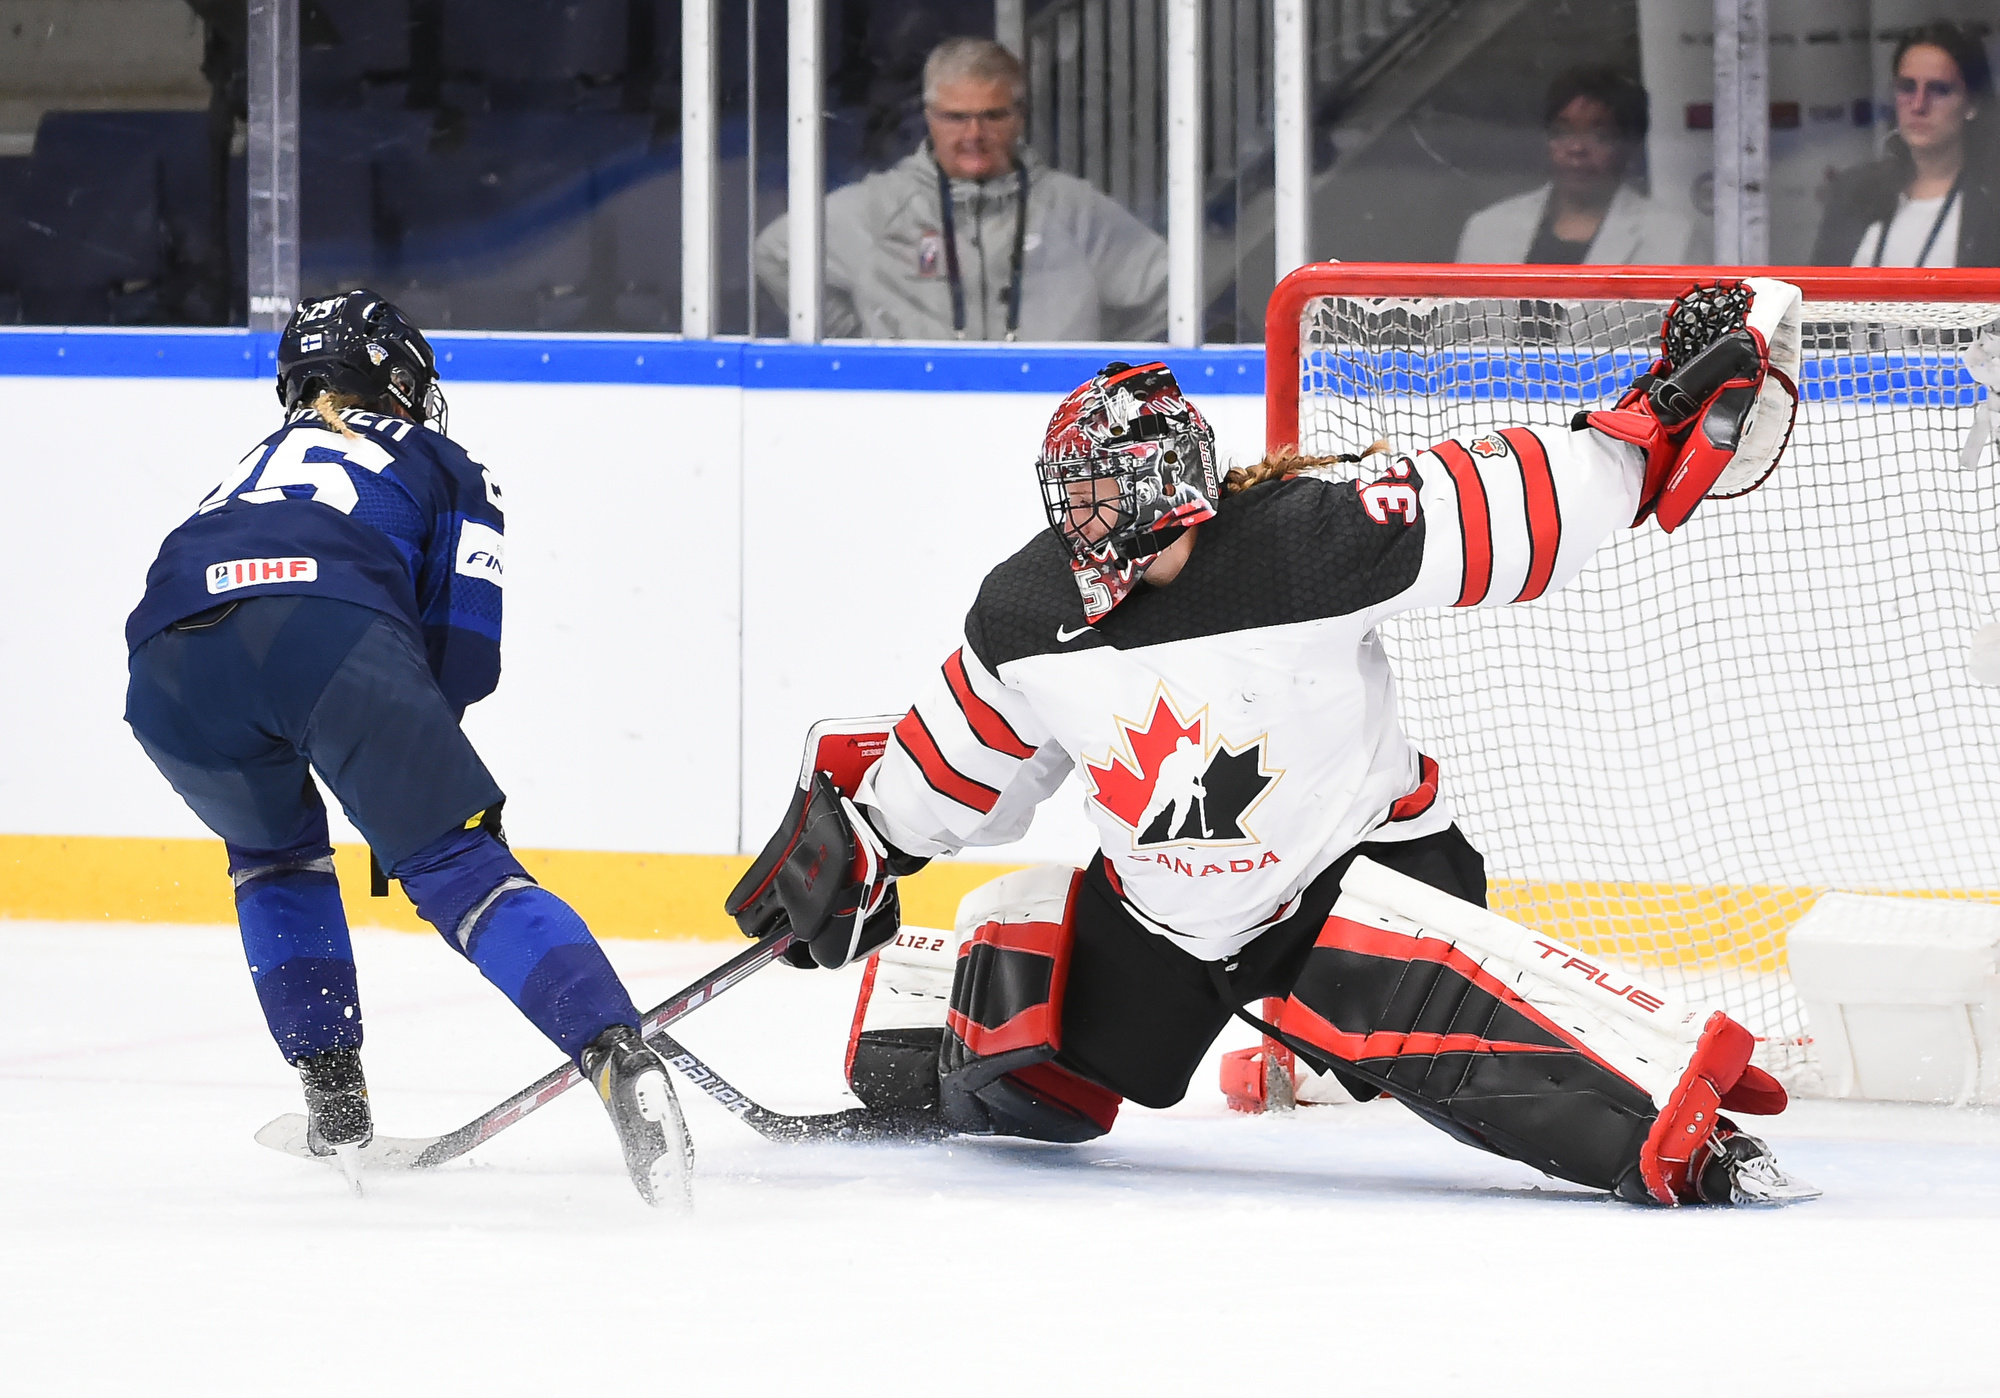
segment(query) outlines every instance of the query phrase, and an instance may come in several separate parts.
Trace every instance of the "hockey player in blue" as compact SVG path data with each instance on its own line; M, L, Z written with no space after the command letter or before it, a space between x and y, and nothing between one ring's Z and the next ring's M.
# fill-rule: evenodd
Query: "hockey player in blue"
M504 555L501 492L487 471L449 438L430 345L386 300L360 290L299 306L280 343L277 389L286 417L165 540L127 627L131 674L126 717L142 747L196 814L226 843L243 944L258 997L278 1048L303 1076L312 1148L352 1170L373 1129L360 1062L362 1020L348 928L335 877L326 812L308 769L319 776L427 921L581 1068L608 1108L635 1185L650 1204L685 1200L691 1153L664 1061L640 1039L636 1007L580 917L531 878L500 837L502 793L458 725L466 707L493 691L499 678Z

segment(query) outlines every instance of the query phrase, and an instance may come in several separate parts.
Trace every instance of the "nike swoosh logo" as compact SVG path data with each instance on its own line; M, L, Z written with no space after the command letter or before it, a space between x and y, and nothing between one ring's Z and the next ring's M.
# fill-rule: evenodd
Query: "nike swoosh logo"
M1059 643L1066 643L1090 632L1091 628L1087 625L1073 630L1059 626L1057 636Z

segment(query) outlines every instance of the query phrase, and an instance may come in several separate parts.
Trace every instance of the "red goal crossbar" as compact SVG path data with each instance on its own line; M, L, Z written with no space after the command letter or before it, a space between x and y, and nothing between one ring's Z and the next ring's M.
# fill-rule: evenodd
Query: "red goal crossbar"
M1671 301L1695 283L1754 275L1777 278L1799 285L1808 301L2000 302L2000 272L1991 269L1733 268L1682 266L1634 266L1551 269L1518 265L1322 263L1299 267L1281 280L1269 300L1266 317L1267 450L1297 444L1301 316L1308 300L1329 295L1368 297L1586 299Z

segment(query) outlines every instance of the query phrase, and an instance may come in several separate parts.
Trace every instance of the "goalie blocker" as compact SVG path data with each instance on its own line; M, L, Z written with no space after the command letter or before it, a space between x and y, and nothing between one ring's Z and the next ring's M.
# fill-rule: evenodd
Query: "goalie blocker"
M870 767L882 757L895 717L823 720L809 730L798 786L783 821L757 859L727 897L724 908L748 938L763 939L789 926L797 941L784 955L795 966L837 968L877 950L895 936L901 923L896 879L922 869L929 861L892 848L873 829L850 799Z

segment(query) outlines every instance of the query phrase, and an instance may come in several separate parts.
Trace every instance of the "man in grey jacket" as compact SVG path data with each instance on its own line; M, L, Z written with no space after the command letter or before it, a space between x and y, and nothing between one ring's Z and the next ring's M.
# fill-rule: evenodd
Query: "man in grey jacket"
M1021 143L1026 83L1018 59L991 39L953 38L933 49L923 70L927 142L897 165L827 195L823 328L827 337L941 340L1116 340L1161 338L1166 324L1167 249L1163 238L1083 180L1045 167ZM788 299L788 220L780 216L756 240L758 281L782 306Z

